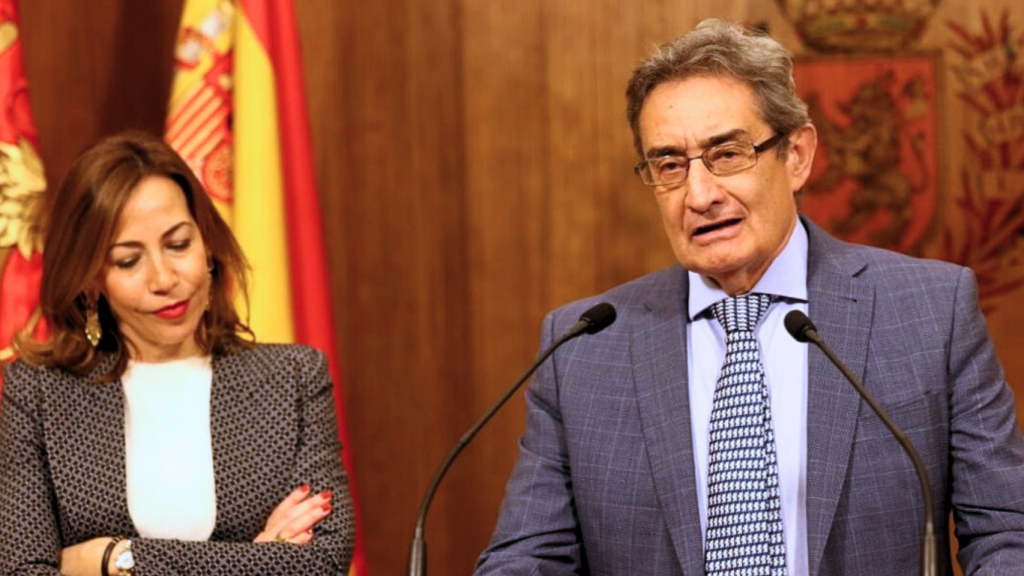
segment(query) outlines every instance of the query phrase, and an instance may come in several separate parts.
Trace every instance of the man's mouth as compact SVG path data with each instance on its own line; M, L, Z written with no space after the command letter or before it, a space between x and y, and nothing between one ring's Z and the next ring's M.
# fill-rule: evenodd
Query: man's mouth
M694 237L700 236L739 224L741 219L737 218L733 218L698 227L693 234Z

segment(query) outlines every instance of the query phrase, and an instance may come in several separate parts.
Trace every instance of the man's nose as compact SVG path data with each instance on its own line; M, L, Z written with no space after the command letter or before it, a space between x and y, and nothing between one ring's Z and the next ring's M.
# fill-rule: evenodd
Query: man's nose
M691 162L686 181L686 205L688 209L700 213L706 212L714 205L722 200L723 192L716 177L710 172L701 160Z

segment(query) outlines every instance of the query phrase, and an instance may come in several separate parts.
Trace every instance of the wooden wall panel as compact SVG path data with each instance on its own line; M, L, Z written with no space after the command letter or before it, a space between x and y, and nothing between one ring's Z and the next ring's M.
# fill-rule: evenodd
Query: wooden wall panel
M58 182L75 156L100 135L131 128L158 131L162 129L171 79L172 52L181 0L153 0L145 2L126 2L122 0L96 0L86 10L82 4L63 0L33 0L20 2L26 73L40 138L40 151L51 186Z
M545 136L548 126L544 103L547 90L542 32L546 26L543 0L526 0L514 3L462 2L462 63L466 145L465 174L469 240L469 293L471 340L467 361L471 368L469 381L451 383L460 389L462 401L472 408L472 418L462 423L465 429L495 400L533 358L546 296L544 279L549 269L546 260L534 255L551 253L550 217L546 159L549 153ZM431 562L431 569L468 573L476 556L467 552L487 545L498 503L478 490L484 485L502 491L516 447L506 439L517 437L523 425L521 396L511 401L508 412L499 414L451 475L452 485L446 488L464 525L461 536L453 539L452 561L442 568Z
M624 114L624 87L633 66L656 46L711 15L765 24L790 47L800 44L774 2L758 0L625 0L523 0L517 3L474 0L296 0L296 8L304 50L307 91L325 223L347 409L371 575L402 573L419 498L447 450L534 357L543 313L570 300L595 293L673 262L650 191L637 183L631 169L635 156ZM94 0L86 10L79 0L21 0L26 63L43 155L51 185L57 182L74 156L98 136L130 126L160 132L170 83L171 54L182 0ZM523 423L522 396L515 398L453 468L435 502L428 522L429 567L432 574L466 574L489 538ZM1018 306L989 319L1012 381L1020 390L1024 367ZM979 25L979 2L946 0L942 17L925 33L923 44L942 44L944 19ZM1015 7L1012 0L986 0L992 13ZM970 120L953 115L947 133L964 131Z
M466 226L462 178L464 162L461 127L458 13L454 2L433 2L338 3L314 2L296 4L302 33L321 188L331 244L329 252L345 379L349 424L371 569L377 574L395 573L404 561L419 499L433 471L472 414L458 388L468 381ZM434 563L448 561L446 543L459 536L443 494L431 514L431 555Z

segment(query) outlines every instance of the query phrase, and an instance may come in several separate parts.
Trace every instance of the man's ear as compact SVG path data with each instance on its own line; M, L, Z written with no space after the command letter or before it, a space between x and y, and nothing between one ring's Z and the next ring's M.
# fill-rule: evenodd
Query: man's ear
M803 187L810 175L817 144L817 137L816 130L812 124L808 123L794 130L789 136L789 151L786 159L787 171L791 181L791 190L795 192Z

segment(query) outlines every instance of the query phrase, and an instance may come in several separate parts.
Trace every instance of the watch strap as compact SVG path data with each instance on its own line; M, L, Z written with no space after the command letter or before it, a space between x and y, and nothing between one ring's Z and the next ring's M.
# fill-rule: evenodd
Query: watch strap
M119 536L111 537L110 541L107 545L102 556L101 567L100 571L102 576L110 576L108 568L110 557L117 543L121 541L123 538Z

